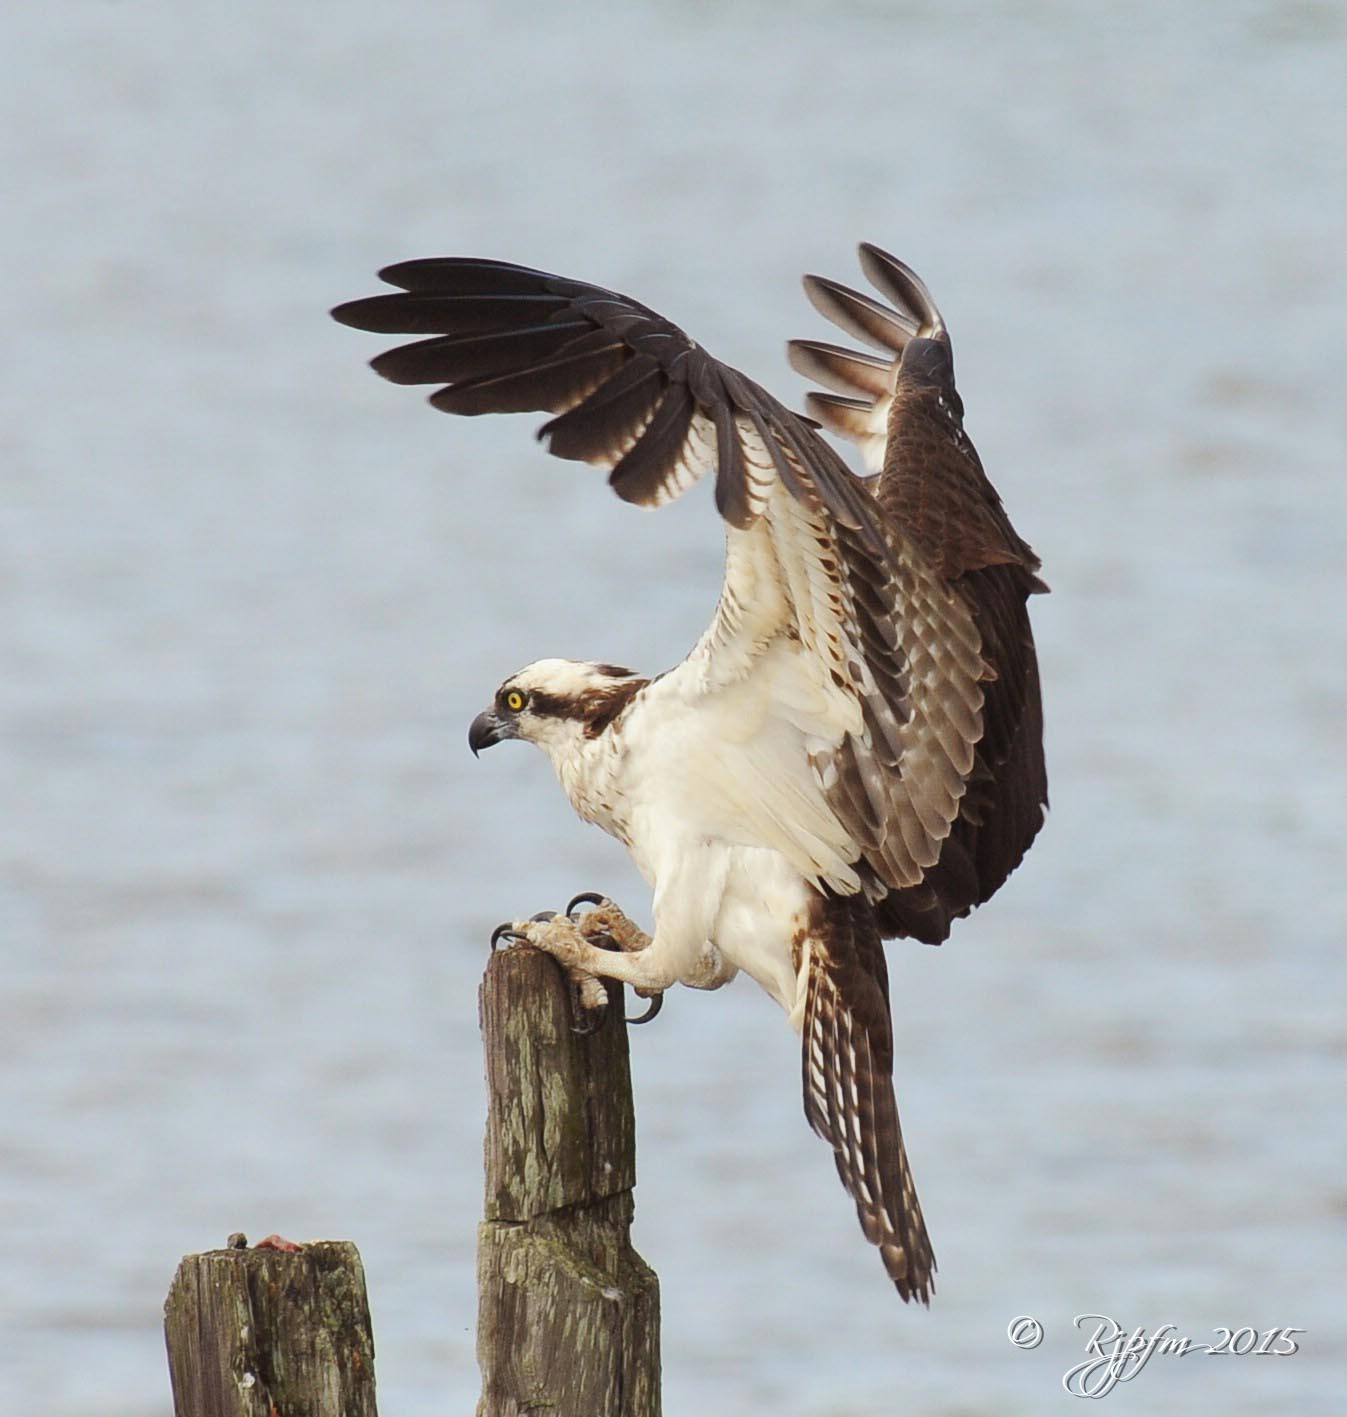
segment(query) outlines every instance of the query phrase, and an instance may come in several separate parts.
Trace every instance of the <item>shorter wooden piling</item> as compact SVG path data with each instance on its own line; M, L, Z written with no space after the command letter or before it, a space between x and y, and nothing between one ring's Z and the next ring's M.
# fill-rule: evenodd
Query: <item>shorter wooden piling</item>
M375 1417L374 1347L362 1265L356 1246L342 1240L305 1244L292 1252L271 1248L230 1248L185 1256L176 1273L165 1306L165 1331L176 1417Z

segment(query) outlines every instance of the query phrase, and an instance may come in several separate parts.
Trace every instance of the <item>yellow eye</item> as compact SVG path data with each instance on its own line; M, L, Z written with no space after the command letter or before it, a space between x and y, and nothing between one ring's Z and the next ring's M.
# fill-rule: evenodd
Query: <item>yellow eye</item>
M505 700L506 705L511 711L518 712L524 707L525 700L524 695L520 692L515 690L507 693Z

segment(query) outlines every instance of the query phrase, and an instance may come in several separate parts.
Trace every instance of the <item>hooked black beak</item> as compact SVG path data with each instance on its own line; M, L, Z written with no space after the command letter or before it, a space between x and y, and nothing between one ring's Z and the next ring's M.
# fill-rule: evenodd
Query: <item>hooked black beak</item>
M482 749L493 745L505 739L517 736L511 724L504 721L493 708L480 713L473 721L469 729L468 740L469 747L476 757Z

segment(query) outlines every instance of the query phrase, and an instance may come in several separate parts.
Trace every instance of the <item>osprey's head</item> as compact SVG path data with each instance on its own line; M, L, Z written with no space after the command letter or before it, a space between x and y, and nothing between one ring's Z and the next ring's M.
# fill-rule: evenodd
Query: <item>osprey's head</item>
M497 691L492 705L473 720L467 737L474 756L484 748L507 739L519 739L537 744L551 755L564 754L603 733L648 681L633 671L613 665L545 658L529 665L505 680Z

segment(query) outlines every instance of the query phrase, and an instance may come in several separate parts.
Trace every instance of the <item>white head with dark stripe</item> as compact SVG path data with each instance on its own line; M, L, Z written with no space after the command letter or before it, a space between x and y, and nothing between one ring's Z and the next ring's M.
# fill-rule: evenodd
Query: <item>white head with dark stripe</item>
M555 763L574 754L606 732L648 680L629 669L609 664L546 658L530 664L505 680L497 691L492 705L474 719L467 740L475 756L484 748L507 739L518 739L539 745Z

